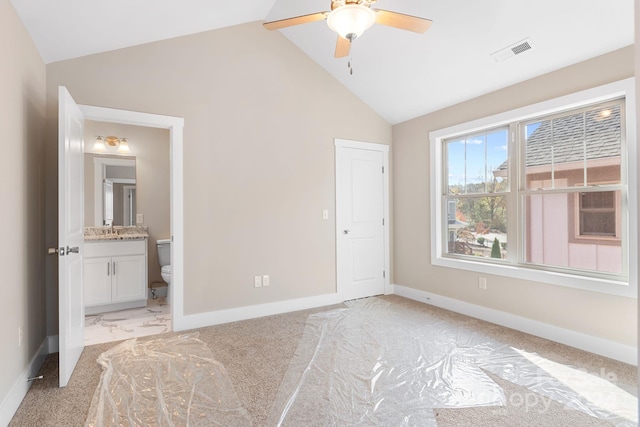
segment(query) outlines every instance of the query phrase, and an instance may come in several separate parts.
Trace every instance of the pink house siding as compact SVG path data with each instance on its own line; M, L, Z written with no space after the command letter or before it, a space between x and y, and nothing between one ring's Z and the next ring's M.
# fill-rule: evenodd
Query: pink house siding
M622 251L620 246L612 246L596 245L597 263L597 267L598 271L614 272L618 273L622 271Z
M532 255L526 259L530 262L566 267L571 267L569 260L569 247L568 224L566 220L568 216L567 194L545 194L528 196L527 200L535 210L531 212L527 229L527 241L531 243ZM547 187L551 185L550 179L542 181L531 181L530 185L535 188L542 186ZM566 180L561 184L556 179L556 185L566 185Z
M573 267L589 270L593 270L598 265L597 258L597 245L577 244L569 244L569 264Z
M576 221L577 215L573 196L566 194L535 194L526 197L526 207L528 211L525 235L527 246L526 262L605 272L618 273L622 272L622 253L619 241L610 239L598 243L598 239L582 239L575 236ZM574 173L565 172L565 178L555 179L555 188L566 188L572 185L575 180L580 178L582 171L577 169ZM543 174L528 175L528 188L551 188L551 179L539 179ZM610 171L601 171L608 175Z

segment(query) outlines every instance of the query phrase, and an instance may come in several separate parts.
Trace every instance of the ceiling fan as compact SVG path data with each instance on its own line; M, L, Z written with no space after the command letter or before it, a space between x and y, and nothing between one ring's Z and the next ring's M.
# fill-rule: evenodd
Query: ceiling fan
M337 58L346 57L349 53L352 41L375 23L418 33L425 33L432 24L432 20L380 9L372 9L371 6L378 0L331 0L331 11L321 12L268 22L263 24L266 29L273 30L322 20L326 20L329 27L338 34L338 38L334 56Z

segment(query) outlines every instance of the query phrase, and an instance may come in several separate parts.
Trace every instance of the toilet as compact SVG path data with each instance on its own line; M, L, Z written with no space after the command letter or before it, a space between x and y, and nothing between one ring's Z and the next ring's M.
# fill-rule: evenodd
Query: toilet
M171 239L162 239L157 241L157 246L158 260L161 267L161 275L163 280L170 286L172 273L171 258Z

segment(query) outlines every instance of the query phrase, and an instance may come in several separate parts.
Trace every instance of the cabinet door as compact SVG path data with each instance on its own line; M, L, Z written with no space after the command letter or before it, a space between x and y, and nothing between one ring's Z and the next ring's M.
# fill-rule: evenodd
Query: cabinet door
M111 302L111 286L112 270L111 258L107 257L102 257L98 258L84 258L83 268L84 306L93 306L103 304L107 304Z
M146 269L145 256L138 255L136 256L120 256L112 258L112 265L114 265L114 271L112 277L112 293L111 295L113 303L145 299L147 298L146 274Z

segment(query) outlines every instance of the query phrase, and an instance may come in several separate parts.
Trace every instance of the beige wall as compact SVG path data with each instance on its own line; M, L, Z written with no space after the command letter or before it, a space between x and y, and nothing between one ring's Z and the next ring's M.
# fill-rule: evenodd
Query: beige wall
M136 179L137 213L144 215L144 225L149 227L148 258L148 280L150 285L154 282L162 282L157 256L156 240L170 238L170 161L169 130L161 129L92 121L85 121L85 151L91 151L93 141L96 135L112 135L128 138L131 153L127 156L107 156L117 158L136 159ZM85 159L85 225L94 225L94 190L93 154L88 154L89 159Z
M0 127L3 133L0 143L2 154L2 177L0 181L0 196L3 206L0 210L0 223L3 227L3 243L0 247L0 257L2 269L2 296L0 300L0 312L3 318L0 330L0 404L7 397L11 388L24 372L46 337L45 312L44 264L43 161L42 145L45 115L45 66L16 13L8 0L0 0ZM18 329L22 325L25 339L21 347L18 346Z
M183 117L185 121L184 136L185 312L189 314L332 293L336 290L334 216L334 137L390 144L392 127L280 34L264 30L259 22L237 26L47 65L48 115L50 122L46 142L48 151L55 144L56 86L65 85L78 103ZM271 287L253 288L253 275L271 275ZM47 188L48 212L55 212L55 188ZM48 159L47 179L54 180L57 173L54 156ZM322 209L329 209L331 220L322 220ZM57 290L57 283L51 282L47 287ZM53 227L53 214L47 225Z
M633 46L611 53L406 122L393 127L394 153L394 258L395 262L394 283L518 315L628 345L636 345L637 308L635 299L627 298L496 276L487 276L488 290L478 290L478 273L431 266L430 204L429 132L610 82L634 76Z

